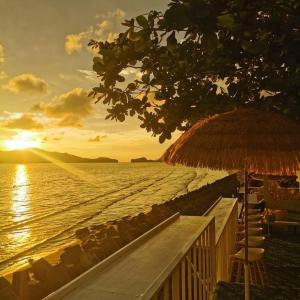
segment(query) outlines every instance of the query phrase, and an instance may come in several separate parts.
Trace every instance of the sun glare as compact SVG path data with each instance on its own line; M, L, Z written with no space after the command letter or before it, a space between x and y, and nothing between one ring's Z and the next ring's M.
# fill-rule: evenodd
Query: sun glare
M4 141L4 144L7 150L20 150L24 149L33 148L37 147L41 145L41 143L37 138L34 133L28 132L23 132L19 133L11 139L9 140Z

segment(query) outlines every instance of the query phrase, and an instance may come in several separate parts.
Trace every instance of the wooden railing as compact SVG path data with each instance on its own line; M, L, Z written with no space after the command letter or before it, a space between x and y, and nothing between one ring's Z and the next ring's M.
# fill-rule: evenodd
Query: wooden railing
M162 285L151 299L152 300L206 300L210 299L216 282L215 265L215 225L214 218L209 217L201 233L197 236L192 244L187 247L187 252L181 253L174 269L170 272L166 271L169 275ZM148 299L147 297L143 298L144 299Z
M235 252L236 242L237 219L238 213L238 205L237 201L232 201L232 206L230 211L229 209L228 215L224 218L224 222L221 227L216 234L216 281L230 281L229 275L229 271L230 255Z
M210 210L206 216L180 216L176 214L154 228L126 246L51 295L46 299L86 299L92 294L100 299L120 299L120 295L125 296L121 299L159 300L207 300L211 299L216 283L218 280L229 281L229 256L234 252L236 226L238 210L237 199L219 199L218 203Z

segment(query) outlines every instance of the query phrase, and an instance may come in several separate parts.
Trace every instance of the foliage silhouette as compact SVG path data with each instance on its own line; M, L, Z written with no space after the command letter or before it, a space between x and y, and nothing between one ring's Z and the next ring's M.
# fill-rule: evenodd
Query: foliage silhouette
M140 126L158 137L161 143L170 138L175 130L184 131L201 117L226 111L241 106L256 106L269 110L275 110L295 119L300 119L300 2L292 0L172 0L164 13L153 11L122 23L127 28L112 42L90 41L89 45L99 53L93 60L93 69L99 75L100 84L89 94L108 106L108 118L123 122L127 116L137 115L141 122ZM142 76L138 78L126 78L124 70L134 70Z

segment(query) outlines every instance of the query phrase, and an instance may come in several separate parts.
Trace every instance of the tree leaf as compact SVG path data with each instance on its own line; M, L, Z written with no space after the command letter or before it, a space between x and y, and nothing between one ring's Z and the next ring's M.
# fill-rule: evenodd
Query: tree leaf
M167 28L172 28L178 30L180 30L188 26L190 22L189 10L187 6L186 5L178 4L179 5L174 5L169 8L165 13L164 16L164 20L162 24L160 24L164 26Z
M141 80L142 78L142 82L146 84L149 84L150 80L150 78L149 74L143 74Z
M164 142L166 138L164 134L161 134L159 137L159 141L160 143L164 143Z
M120 75L118 75L116 79L118 82L124 82L125 81L125 77L124 77Z
M235 20L233 15L229 14L225 14L217 17L217 23L218 25L227 29L233 29L235 25Z
M171 31L173 32L168 36L167 41L167 46L168 50L172 52L176 49L177 43L177 41L175 35L175 31Z
M135 90L136 89L136 85L133 83L129 83L127 87L129 90Z
M144 28L148 28L149 27L148 20L144 17L146 16L141 15L137 17L136 18L137 22L140 26Z
M143 37L143 31L133 32L135 31L131 30L129 32L129 36L130 40L134 41L138 41L142 39Z

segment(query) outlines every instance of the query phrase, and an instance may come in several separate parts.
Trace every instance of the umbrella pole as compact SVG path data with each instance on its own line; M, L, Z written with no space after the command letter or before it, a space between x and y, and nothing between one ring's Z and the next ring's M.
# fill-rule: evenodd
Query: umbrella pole
M246 168L245 167L244 178L245 191L244 194L244 219L245 239L245 252L244 269L244 273L245 291L245 300L249 300L250 298L249 276L249 272L248 253L248 173Z

